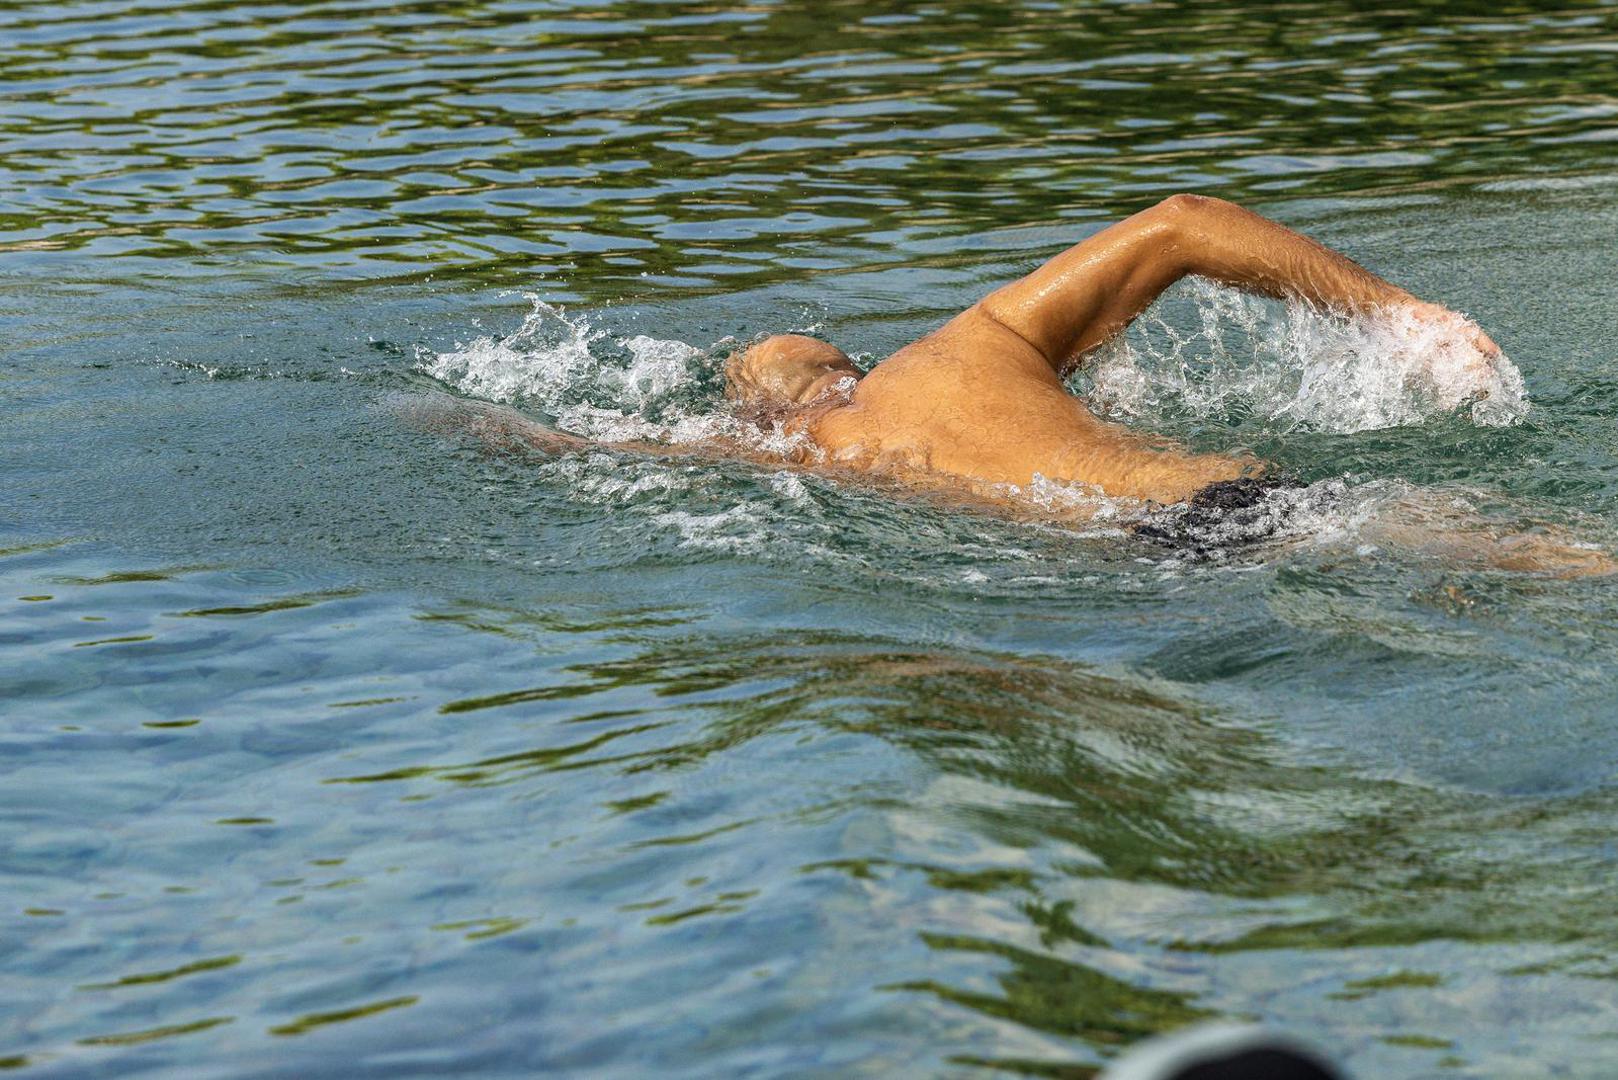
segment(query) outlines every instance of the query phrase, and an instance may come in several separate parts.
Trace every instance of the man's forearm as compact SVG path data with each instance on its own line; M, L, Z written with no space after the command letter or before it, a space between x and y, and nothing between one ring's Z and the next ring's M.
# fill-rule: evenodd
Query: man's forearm
M1349 311L1413 303L1416 298L1323 244L1234 204L1210 197L1182 197L1184 205L1173 229L1183 272L1203 276L1232 286L1281 298L1299 298L1318 306Z
M1500 354L1499 348L1487 334L1458 314L1438 304L1423 301L1319 242L1224 200L1195 196L1177 196L1177 213L1170 227L1180 272L1202 276L1239 288L1285 299L1297 298L1322 308L1343 312L1364 312L1379 309L1402 309L1425 324L1444 326L1488 357Z

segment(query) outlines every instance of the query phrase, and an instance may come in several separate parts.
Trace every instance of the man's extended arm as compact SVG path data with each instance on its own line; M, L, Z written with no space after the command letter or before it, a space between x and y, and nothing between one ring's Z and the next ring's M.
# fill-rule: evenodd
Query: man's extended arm
M1424 320L1449 322L1485 355L1498 354L1498 347L1482 332L1448 309L1421 301L1318 242L1224 200L1192 195L1176 195L1103 231L1054 258L1024 278L990 294L977 306L985 315L1018 333L1039 349L1060 372L1069 371L1080 355L1120 332L1167 287L1186 275L1201 275L1235 287L1275 297L1300 299L1342 313L1404 306Z

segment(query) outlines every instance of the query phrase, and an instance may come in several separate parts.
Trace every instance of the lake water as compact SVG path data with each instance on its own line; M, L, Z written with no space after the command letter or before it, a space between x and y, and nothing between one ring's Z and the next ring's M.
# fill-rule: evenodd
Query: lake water
M1137 1039L1207 1017L1263 1019L1318 1041L1362 1077L1605 1077L1617 1073L1618 594L1612 583L1477 570L1364 544L1352 509L1416 489L1517 529L1552 523L1587 543L1618 548L1618 9L1610 5L670 2L58 2L0 9L0 1066L24 1076L1086 1076ZM868 364L1105 223L1181 189L1238 199L1483 322L1522 371L1528 406L1512 423L1425 403L1346 330L1309 330L1275 307L1182 286L1082 390L1110 413L1207 448L1246 445L1341 497L1293 542L1190 563L1113 533L955 512L784 470L598 453L506 454L439 422L463 396L497 397L563 426L679 428L724 422L718 365L735 342L787 328L822 333Z

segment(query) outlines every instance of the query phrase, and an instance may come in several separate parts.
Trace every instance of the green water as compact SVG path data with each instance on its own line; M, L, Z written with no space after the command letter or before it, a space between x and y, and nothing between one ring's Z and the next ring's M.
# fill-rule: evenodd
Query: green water
M1361 1077L1606 1077L1618 1071L1612 883L1618 858L1618 603L1611 583L1474 570L1367 545L1351 511L1414 488L1510 529L1550 524L1618 550L1618 292L1618 8L1582 5L609 3L10 4L0 8L0 902L0 1065L23 1076L1089 1075L1129 1043L1201 1018L1260 1018L1317 1040ZM1336 246L1415 292L1474 314L1522 370L1531 409L1506 427L1406 401L1398 423L1361 402L1305 410L1292 377L1344 341L1294 335L1282 311L1182 289L1130 341L1126 418L1205 447L1248 445L1342 500L1292 541L1191 564L1115 535L953 512L782 470L584 453L554 458L493 453L472 433L419 422L476 389L578 430L721 422L718 364L734 339L812 328L870 363L1099 226L1181 189L1232 197ZM1364 389L1375 354L1332 376Z

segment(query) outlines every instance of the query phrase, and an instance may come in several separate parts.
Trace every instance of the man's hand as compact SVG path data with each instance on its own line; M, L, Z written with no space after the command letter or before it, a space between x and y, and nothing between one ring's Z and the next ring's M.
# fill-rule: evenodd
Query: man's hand
M1440 305L1413 299L1406 307L1419 323L1448 330L1480 352L1487 359L1496 359L1502 355L1501 349L1477 324L1463 315Z

